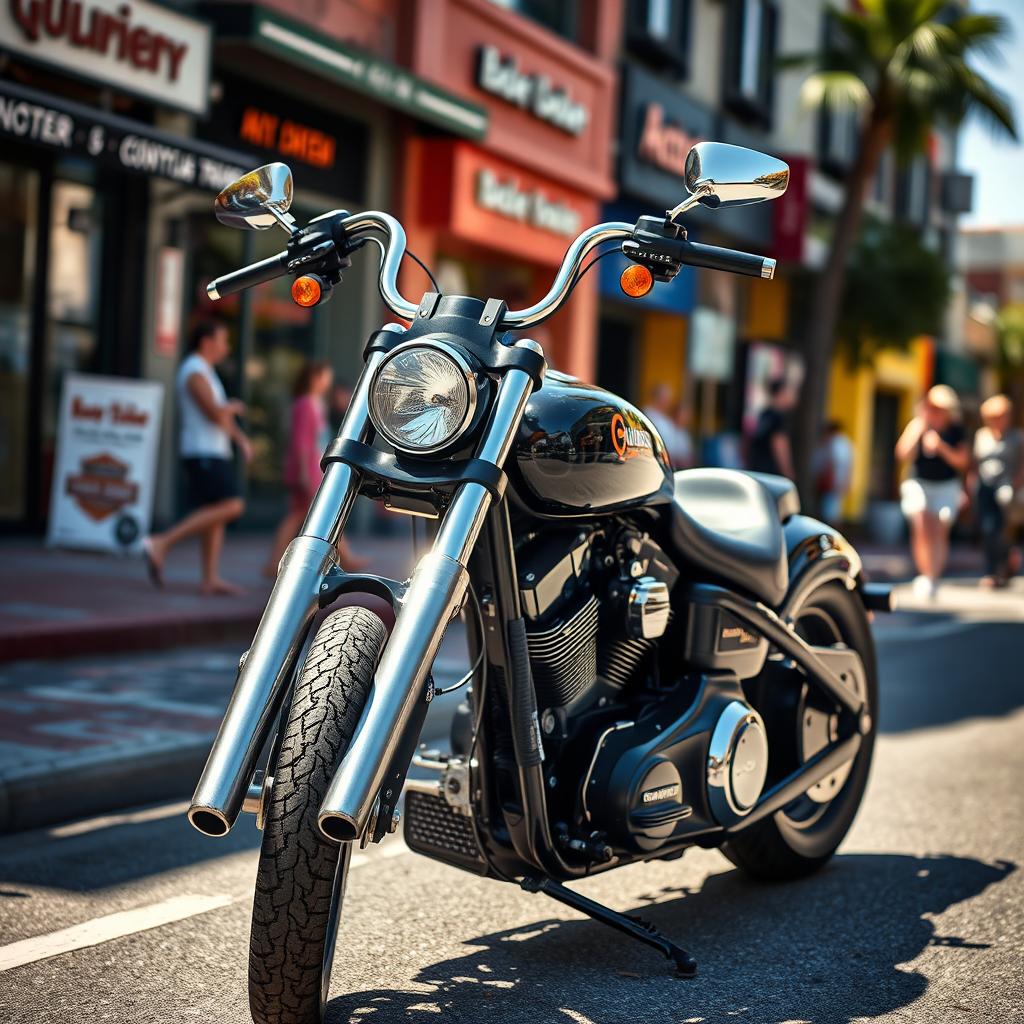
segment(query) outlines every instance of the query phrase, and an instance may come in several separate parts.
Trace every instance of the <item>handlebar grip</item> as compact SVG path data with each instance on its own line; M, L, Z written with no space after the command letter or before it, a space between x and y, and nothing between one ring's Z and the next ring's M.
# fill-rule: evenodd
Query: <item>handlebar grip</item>
M285 251L276 255L217 278L207 285L207 294L211 299L216 300L284 275L287 271L289 253Z
M676 244L680 261L688 265L740 274L769 280L773 278L776 266L774 259L759 255L701 243L679 240Z

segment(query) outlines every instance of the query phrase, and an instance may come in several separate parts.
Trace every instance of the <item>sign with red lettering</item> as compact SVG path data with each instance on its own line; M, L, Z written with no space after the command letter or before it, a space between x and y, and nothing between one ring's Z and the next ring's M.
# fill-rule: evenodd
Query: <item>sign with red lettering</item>
M65 377L60 411L48 533L48 544L119 551L135 549L149 530L155 482L157 449L160 433L163 389L160 383L71 373Z
M194 113L205 114L209 100L210 30L206 24L146 0L0 0L0 47L24 56L141 96Z

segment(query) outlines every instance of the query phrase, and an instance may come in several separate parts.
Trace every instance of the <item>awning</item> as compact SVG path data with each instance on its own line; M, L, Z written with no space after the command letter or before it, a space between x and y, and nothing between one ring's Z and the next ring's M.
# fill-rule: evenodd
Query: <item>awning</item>
M342 42L316 35L311 28L257 5L219 4L205 8L217 26L217 42L242 42L290 62L303 69L328 78L420 120L461 136L479 140L486 134L489 116L485 109L402 68Z
M125 171L174 181L186 186L216 192L261 161L247 154L159 130L151 126L0 79L0 139L10 138L30 143L64 154L87 158Z

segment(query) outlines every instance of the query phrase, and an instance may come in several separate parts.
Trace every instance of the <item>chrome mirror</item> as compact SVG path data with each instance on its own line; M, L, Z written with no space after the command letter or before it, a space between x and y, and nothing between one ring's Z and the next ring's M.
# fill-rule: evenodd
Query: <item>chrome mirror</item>
M771 156L742 147L713 142L700 142L690 150L685 163L684 182L690 196L668 213L672 218L699 203L711 210L759 202L777 198L785 192L789 181L789 168L787 164Z
M293 182L291 172L287 165L277 162L260 167L244 175L223 189L215 199L215 214L219 222L231 227L263 230L277 224L290 233L294 228L294 219L288 213L293 197Z

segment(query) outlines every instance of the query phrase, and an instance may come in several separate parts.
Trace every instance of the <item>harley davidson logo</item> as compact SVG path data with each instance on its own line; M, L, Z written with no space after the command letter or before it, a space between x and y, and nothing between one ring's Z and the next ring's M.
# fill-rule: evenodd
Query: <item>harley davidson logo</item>
M668 799L678 799L680 792L680 784L676 783L672 783L655 789L649 790L643 793L641 799L643 804L648 804Z
M650 450L653 446L650 434L643 430L627 426L621 413L615 413L611 422L611 437L613 446L619 458L625 458L629 448Z
M67 478L65 485L66 493L71 496L86 515L98 523L138 499L138 484L127 479L130 466L105 453L82 460L80 473Z

